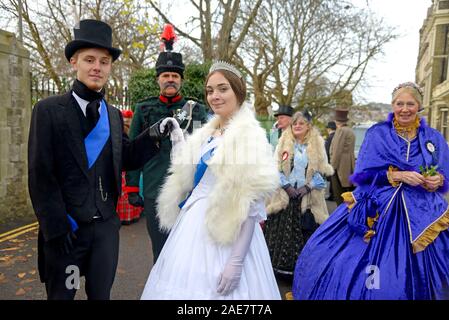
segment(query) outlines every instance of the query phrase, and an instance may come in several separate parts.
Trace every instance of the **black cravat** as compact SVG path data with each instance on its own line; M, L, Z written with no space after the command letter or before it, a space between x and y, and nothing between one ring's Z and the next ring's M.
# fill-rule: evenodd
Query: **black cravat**
M86 115L89 125L89 132L94 128L99 118L99 110L100 102L104 97L104 88L99 92L91 90L84 84L77 79L76 79L73 84L72 88L75 93L81 98L89 102L86 109Z
M98 109L99 105L99 101L98 100L94 100L94 101L88 103L86 110L86 116L89 123L89 131L91 131L95 126L99 118L99 113Z

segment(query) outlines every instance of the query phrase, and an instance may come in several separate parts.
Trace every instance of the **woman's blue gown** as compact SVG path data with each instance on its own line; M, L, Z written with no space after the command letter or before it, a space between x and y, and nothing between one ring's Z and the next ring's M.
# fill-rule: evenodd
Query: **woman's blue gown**
M397 135L392 124L392 114L388 120L374 126L368 131L360 152L353 178L359 185L352 194L352 204L344 203L338 207L325 223L321 225L309 240L297 260L292 290L294 298L302 300L341 299L449 299L449 220L448 205L443 195L448 188L447 180L436 192L430 192L419 186L415 187L405 184L394 187L389 183L386 174L390 165L400 170L414 170L419 172L419 166L438 165L438 171L448 179L448 169L449 155L447 143L437 131L427 126L422 119L418 132L418 136L409 142ZM366 218L373 218L378 214L377 221L370 228ZM367 232L376 233L368 239Z

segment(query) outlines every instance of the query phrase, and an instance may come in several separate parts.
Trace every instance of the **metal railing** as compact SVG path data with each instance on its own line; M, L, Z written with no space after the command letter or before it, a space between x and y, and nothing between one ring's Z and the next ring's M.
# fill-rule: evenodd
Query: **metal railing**
M31 101L33 106L40 100L44 99L50 96L61 94L70 90L70 85L67 85L65 89L60 92L57 86L52 80L48 79L44 79L40 80L31 80ZM105 98L108 103L121 110L126 110L131 109L131 97L128 88L129 87L119 88L114 87L106 91Z

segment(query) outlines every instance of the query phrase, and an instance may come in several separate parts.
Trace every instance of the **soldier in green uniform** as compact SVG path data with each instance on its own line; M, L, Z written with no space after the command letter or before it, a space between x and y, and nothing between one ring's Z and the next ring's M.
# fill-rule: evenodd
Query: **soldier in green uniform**
M169 51L160 52L156 65L157 82L160 88L160 95L156 97L151 97L136 104L135 112L129 133L131 139L138 136L143 130L162 119L175 116L190 99L186 99L180 95L183 77L184 66L181 53L173 52ZM170 163L171 142L168 136L160 141L160 152L144 165L143 169L128 172L126 178L130 204L137 206L144 205L144 214L146 218L148 231L151 239L153 252L153 263L155 263L168 235L159 229L159 225L156 214L156 199ZM191 122L187 119L180 124L181 128L186 128L189 133L207 121L207 112L204 105L194 101L196 104L193 109ZM143 171L143 189L144 199L142 200L138 192L140 171ZM168 46L166 42L166 51Z

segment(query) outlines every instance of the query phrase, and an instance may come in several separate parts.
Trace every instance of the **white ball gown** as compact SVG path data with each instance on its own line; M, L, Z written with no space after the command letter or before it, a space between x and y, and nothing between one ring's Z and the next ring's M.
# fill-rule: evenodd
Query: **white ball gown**
M255 228L248 252L245 258L240 282L237 288L228 295L224 296L217 293L217 287L220 274L223 270L232 250L232 245L221 245L213 241L209 236L205 224L205 217L208 206L208 195L217 178L207 168L202 178L182 208L156 263L152 268L141 297L142 300L179 300L217 300L221 299L244 300L273 300L281 298L276 280L273 272L269 254L262 230L258 222L266 219L266 214L263 202L260 201L251 206L249 216L254 217ZM215 138L202 146L201 154L203 155L217 146L222 138Z

